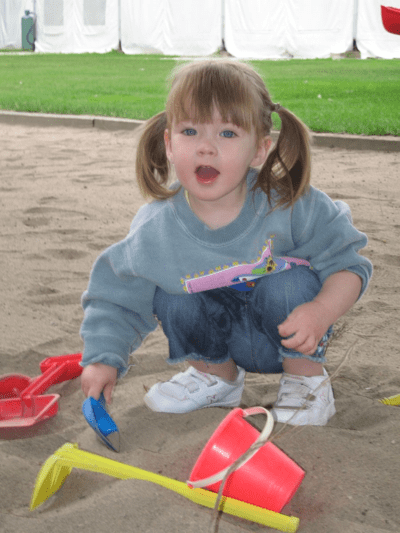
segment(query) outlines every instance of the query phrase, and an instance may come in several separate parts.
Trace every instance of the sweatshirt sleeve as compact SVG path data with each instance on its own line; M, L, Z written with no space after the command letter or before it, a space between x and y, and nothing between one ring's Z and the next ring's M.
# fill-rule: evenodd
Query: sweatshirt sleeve
M157 321L153 314L153 300L156 287L151 281L136 275L131 265L131 257L129 252L127 239L115 244L103 252L96 261L91 272L88 288L82 296L82 304L84 311L84 318L80 332L84 342L84 351L82 359L82 366L100 362L118 368L118 378L127 372L129 355L138 348L145 337L157 327Z
M322 283L331 275L342 270L347 270L358 274L362 281L361 297L365 291L372 273L372 263L365 257L359 254L359 250L365 247L367 243L367 236L354 227L349 206L341 201L334 202L324 193L316 189L312 188L309 193L297 202L293 209L292 224L292 235L295 243L297 255L308 260Z

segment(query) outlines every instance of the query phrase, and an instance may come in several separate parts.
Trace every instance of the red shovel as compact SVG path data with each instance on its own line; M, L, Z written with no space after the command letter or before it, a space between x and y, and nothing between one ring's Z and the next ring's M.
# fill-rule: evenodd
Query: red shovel
M83 369L80 365L82 354L78 353L47 358L40 363L41 375L35 378L19 374L11 374L0 377L0 428L15 428L32 426L57 414L58 410L58 400L60 396L56 394L44 395L45 391L53 385L78 377Z

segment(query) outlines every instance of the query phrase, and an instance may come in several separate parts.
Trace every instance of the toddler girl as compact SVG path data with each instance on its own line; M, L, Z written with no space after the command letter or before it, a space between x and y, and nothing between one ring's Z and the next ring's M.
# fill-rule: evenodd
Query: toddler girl
M104 251L95 263L82 301L85 314L81 332L84 342L82 387L85 394L98 398L103 390L108 403L117 378L126 374L129 356L160 322L169 342L169 363L189 362L189 368L166 382L156 384L145 394L144 401L151 410L162 412L183 413L210 406L239 406L247 373L282 373L278 395L272 414L277 421L298 425L324 425L335 412L333 392L324 366L326 347L335 321L350 309L365 290L372 272L371 263L357 252L367 244L367 237L353 226L348 206L342 202L334 202L324 193L310 186L310 152L308 131L302 122L284 107L273 103L261 77L247 64L229 60L206 60L186 65L176 70L165 111L148 120L138 146L136 174L143 195L153 200L139 210L125 239ZM272 112L279 113L282 125L277 145L271 150ZM173 167L178 180L168 186Z

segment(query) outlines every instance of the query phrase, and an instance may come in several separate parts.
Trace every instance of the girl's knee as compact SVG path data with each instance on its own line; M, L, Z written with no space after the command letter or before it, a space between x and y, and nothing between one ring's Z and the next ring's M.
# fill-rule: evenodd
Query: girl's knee
M288 270L267 276L265 276L257 282L255 289L256 298L271 306L278 306L284 303L294 307L311 300L318 294L321 288L321 284L316 274L306 266L296 266Z
M268 326L274 328L285 320L290 313L297 307L302 304L313 300L321 288L321 284L316 274L307 267L301 266L296 266L289 270L274 274L265 276L257 282L252 299L252 309L255 322L262 331Z

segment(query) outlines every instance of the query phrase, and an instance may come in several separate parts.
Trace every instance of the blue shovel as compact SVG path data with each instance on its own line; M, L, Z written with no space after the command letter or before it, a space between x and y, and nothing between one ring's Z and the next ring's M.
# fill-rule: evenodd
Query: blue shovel
M83 402L82 409L83 414L89 424L94 430L104 444L109 448L116 452L120 452L120 439L118 427L106 410L106 401L102 392L98 400L96 400L92 397L89 397Z

